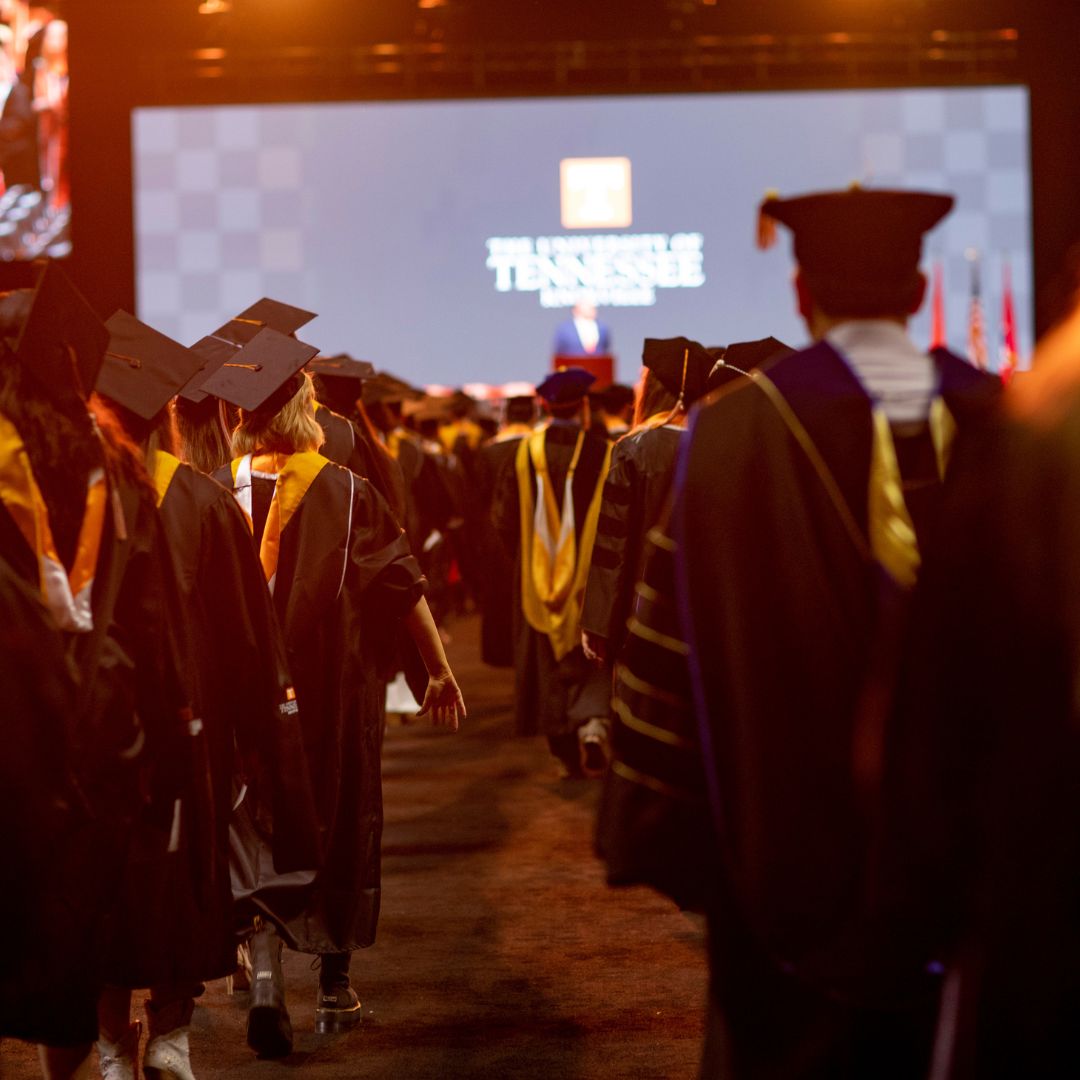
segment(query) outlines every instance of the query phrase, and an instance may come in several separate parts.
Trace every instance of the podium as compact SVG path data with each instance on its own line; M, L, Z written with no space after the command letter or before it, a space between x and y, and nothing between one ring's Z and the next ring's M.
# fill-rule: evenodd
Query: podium
M611 355L594 354L579 356L554 356L552 362L552 372L574 367L580 368L587 371L595 376L596 381L590 389L590 392L606 389L614 381L615 367L615 358Z

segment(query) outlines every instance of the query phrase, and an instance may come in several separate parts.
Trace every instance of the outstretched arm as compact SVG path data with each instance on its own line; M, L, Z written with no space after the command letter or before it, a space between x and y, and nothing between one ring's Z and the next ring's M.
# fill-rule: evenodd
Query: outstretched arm
M458 730L460 719L467 717L463 698L447 660L442 642L425 598L421 597L405 618L405 624L421 656L428 674L428 685L419 715L431 715L433 724Z

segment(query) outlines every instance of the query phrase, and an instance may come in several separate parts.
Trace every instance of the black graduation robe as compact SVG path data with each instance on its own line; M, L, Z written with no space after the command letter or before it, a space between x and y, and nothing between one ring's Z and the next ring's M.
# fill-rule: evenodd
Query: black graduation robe
M808 1052L825 1075L862 1075L866 1053L880 1062L878 1076L905 1075L925 1067L932 1024L933 991L923 974L929 956L913 952L869 986L864 957L852 940L861 912L877 800L857 772L856 725L872 668L897 660L880 649L882 628L897 591L857 545L824 484L770 398L758 385L740 384L697 412L680 464L672 530L684 558L677 564L679 601L724 879L731 895L712 936L713 1004L721 1009L712 1040L713 1069L731 1068L735 1076L770 1075ZM871 401L842 358L825 342L766 366L765 372L808 433L863 537L866 533L871 433ZM948 353L936 352L942 394L957 424L956 454L992 413L1001 383ZM830 1004L820 987L860 1000L888 994L902 984L915 1003L894 1015ZM944 490L973 478L950 467ZM920 535L924 558L936 537ZM795 968L806 981L799 984L783 973ZM771 1035L766 1035L760 1013L770 1013Z
M234 919L229 866L229 833L234 801L241 796L239 822L249 845L268 846L274 868L281 873L318 867L319 838L298 713L285 661L284 645L259 561L251 547L249 526L231 493L212 479L166 455L165 461L176 466L159 505L182 599L189 663L185 675L198 717L205 726L214 800L213 857L216 871L214 900L189 921L187 951L194 966L198 955L204 956L202 979L221 977L235 970L234 922L250 924L250 913L242 909ZM161 897L162 933L172 933L168 897Z
M670 497L677 451L683 431L676 427L661 426L624 437L615 444L603 494L603 499L582 613L582 628L607 639L608 657L614 658L621 646L632 602L634 587L641 574L645 536L658 522Z
M315 406L316 419L327 438L320 450L323 456L334 462L347 468L375 485L385 499L392 505L399 498L404 499L405 481L399 465L395 462L387 464L391 472L391 481L398 490L392 492L382 489L380 485L381 472L372 461L377 451L369 445L368 438L350 419L335 412L326 405L320 403Z
M373 943L379 910L382 809L380 759L384 709L375 646L415 604L423 593L423 578L402 531L372 484L329 462L318 472L282 529L272 601L285 637L288 667L294 681L322 839L323 863L317 874L276 875L260 866L257 880L246 883L246 894L275 922L289 947L305 952L324 953L350 951ZM255 476L252 491L256 544L261 538L275 483ZM217 478L233 487L233 473L226 468Z
M1080 680L1080 398L1073 389L1055 419L1010 424L966 451L986 482L958 489L943 510L942 544L923 570L918 636L904 686L888 802L887 861L892 902L920 915L913 928L936 942L950 963L949 1000L938 1036L939 1076L951 1080L996 1080L1021 1076L1066 1077L1080 1072L1076 1025L1080 999L1080 720L1076 690Z
M71 778L69 726L76 699L76 687L62 638L40 598L0 557L0 678L5 689L4 720L0 742L0 925L5 928L4 948L0 954L0 1036L59 1045L78 1045L96 1038L97 975L92 963L72 963L73 956L87 957L87 940L93 940L94 904L72 906L63 898L72 885L70 853L86 835L89 818ZM65 1009L50 1008L58 984L65 988Z
M521 435L517 434L508 438L496 438L476 451L473 476L475 505L476 534L484 568L479 595L481 611L481 659L487 666L510 667L513 663L515 583L513 563L497 534L492 521L496 489L505 470L512 470Z
M93 632L62 634L77 680L77 699L69 727L68 746L75 782L91 819L87 830L62 859L70 884L64 904L77 903L90 920L81 959L102 983L134 988L201 979L206 959L187 950L187 934L196 930L215 890L212 851L213 810L204 731L196 724L182 676L183 647L176 630L182 610L163 527L146 480L114 471L108 480L117 495L106 514L92 593ZM38 575L36 559L4 508L0 508L0 536L8 563L36 588ZM174 918L165 934L153 898L168 898Z
M514 557L514 580L516 588L515 619L515 721L518 734L560 736L571 734L591 718L607 716L610 685L608 674L586 659L580 643L557 662L548 636L535 630L523 616L521 594L521 532L518 478L513 464L502 472L495 495L494 522L505 546ZM607 451L606 441L587 433L572 485L578 545L588 509L598 484ZM581 428L578 424L555 421L545 430L545 451L549 477L560 509L567 474ZM536 498L535 473L530 459L530 484Z
M689 667L675 603L675 542L666 534L666 519L647 534L642 552L643 570L636 589L628 629L615 662L611 741L612 762L605 779L597 827L597 850L607 865L608 884L620 886L646 884L673 898L680 906L704 912L713 904L715 842L691 692Z

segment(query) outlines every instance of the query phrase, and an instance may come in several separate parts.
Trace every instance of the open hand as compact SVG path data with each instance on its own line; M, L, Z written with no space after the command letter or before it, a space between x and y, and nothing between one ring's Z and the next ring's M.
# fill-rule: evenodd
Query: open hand
M430 675L423 702L418 716L430 715L433 726L445 726L457 732L461 720L467 716L462 694L451 671L448 668L438 674Z

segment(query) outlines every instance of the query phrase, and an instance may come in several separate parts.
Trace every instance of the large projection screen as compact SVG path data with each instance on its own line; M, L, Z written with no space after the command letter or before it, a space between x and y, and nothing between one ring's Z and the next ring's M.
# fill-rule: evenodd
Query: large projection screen
M794 311L789 241L763 253L755 245L756 207L769 188L788 195L850 184L945 190L957 195L957 210L927 238L925 269L942 271L948 343L965 353L976 263L990 367L999 363L1004 280L1010 276L1021 355L1031 348L1031 264L1028 94L1016 87L424 102L316 104L140 109L133 116L139 316L187 344L264 294L320 313L304 335L326 353L348 352L418 382L450 384L538 377L551 366L552 334L576 296L592 294L612 332L622 380L637 376L642 338L685 335L709 345L773 335L797 346L808 336ZM916 341L930 344L929 301L911 325Z

